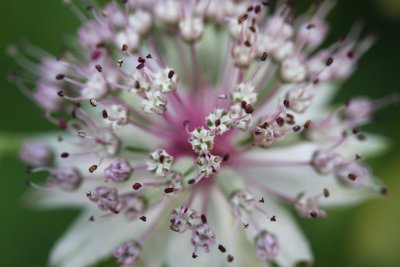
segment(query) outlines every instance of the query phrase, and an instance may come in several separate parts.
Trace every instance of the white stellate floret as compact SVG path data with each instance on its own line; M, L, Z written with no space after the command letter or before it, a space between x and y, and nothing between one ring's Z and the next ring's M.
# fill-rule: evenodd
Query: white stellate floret
M134 14L129 17L129 23L132 28L138 33L142 35L148 32L150 29L152 25L152 19L151 14L143 10L138 9Z
M171 170L173 159L174 158L170 155L164 150L162 150L158 149L150 154L150 158L148 162L147 163L148 168L147 169L153 172L158 176L165 177Z
M124 31L120 31L122 32L117 33L116 37L116 41L117 47L121 49L124 45L126 45L130 51L134 51L138 49L140 45L140 36L134 29L128 28Z
M114 130L118 129L122 126L128 124L129 120L128 119L128 111L124 106L120 105L112 105L108 111L108 116L106 121L108 125L112 127Z
M104 96L107 92L107 84L104 78L98 73L91 75L89 79L84 86L81 91L81 95L86 98L91 99L98 99Z
M197 128L191 132L190 136L189 141L192 146L192 149L197 153L202 153L207 152L212 149L214 142L214 135L212 135L210 131L203 128Z
M243 101L247 103L248 104L254 104L257 100L257 93L254 93L255 89L254 85L248 82L246 83L241 83L236 87L233 89L232 94L232 100L236 103L240 103Z
M164 23L173 24L177 23L179 20L180 16L179 11L180 13L180 7L178 1L172 0L168 0L159 2L156 3L154 11L155 15L159 21Z
M228 130L229 130L230 126L232 122L232 118L231 118L230 114L223 109L215 109L210 115L206 117L206 121L208 128L218 134L222 134Z
M202 35L204 31L204 23L203 18L199 17L196 17L190 16L182 20L179 24L180 32L182 36L183 39L189 42L192 42L198 40Z
M217 156L215 156L209 153L206 153L198 157L197 161L197 165L201 174L204 174L205 177L208 177L214 173L218 172L220 168L220 165L222 161L221 157Z
M167 103L165 99L160 91L150 91L145 94L145 96L142 100L142 106L143 110L147 113L154 113L161 114L165 112Z
M174 70L170 68L165 68L155 73L154 77L153 82L154 87L159 90L163 93L167 93L172 91L176 89L176 86L178 81L178 77ZM168 77L172 71L173 74L171 78Z

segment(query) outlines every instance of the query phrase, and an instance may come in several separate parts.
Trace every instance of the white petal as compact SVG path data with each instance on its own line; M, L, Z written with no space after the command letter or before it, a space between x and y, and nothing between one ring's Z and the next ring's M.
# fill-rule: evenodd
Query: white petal
M353 158L355 154L358 153L363 157L366 157L376 155L382 153L387 149L389 145L389 141L384 137L372 134L365 134L367 140L363 141L360 141L355 138L349 138L344 145L339 147L338 150L339 153Z
M43 191L34 189L29 191L23 198L23 202L30 206L34 208L60 208L88 207L95 207L95 204L90 201L87 197L86 194L94 188L98 186L109 186L111 185L101 181L89 181L82 184L80 188L74 191L66 191L56 188L49 190Z
M127 183L115 183L105 182L105 179L101 178L96 178L94 179L85 181L77 190L73 191L67 191L56 188L47 190L29 190L23 198L23 202L27 205L34 208L78 208L80 207L95 208L97 205L89 200L86 194L90 191L99 186L104 186L117 189L121 194L131 191L131 184L129 180ZM146 177L146 175L142 175L139 177Z
M191 234L189 231L183 234L173 233L169 234L169 239L165 241L167 245L164 247L165 251L165 262L166 266L181 267L205 267L214 266L225 267L260 266L260 261L257 260L254 247L245 239L244 235L240 233L242 230L242 224L239 225L239 233L235 241L232 241L234 224L234 217L232 216L231 209L227 201L217 189L213 188L210 193L209 203L207 215L208 222L211 228L216 235L216 244L210 247L210 252L206 253L201 249L197 252L198 256L195 260L192 257L193 247L191 243ZM202 204L202 196L194 200L192 207L199 211ZM220 243L228 250L223 255L217 248ZM234 262L228 263L226 258L228 254L234 255ZM145 266L158 267L162 264L157 265L147 265ZM166 228L162 230L168 231ZM157 239L158 245L160 241Z
M60 136L67 140L71 140L70 136L65 134L55 134L46 134L37 137L37 140L42 141L49 145L55 155L55 167L73 167L79 170L81 174L90 178L101 176L103 175L104 170L112 160L111 158L103 160L101 165L99 165L95 173L91 174L87 171L91 165L96 164L100 161L100 157L95 154L85 154L81 156L74 156L74 154L79 154L87 152L92 149L87 147L83 151L80 146L73 146L66 141L58 142L59 135ZM150 134L136 128L131 127L123 127L117 131L118 135L123 138L125 146L134 146L144 148L148 148L150 151L156 148L160 141ZM141 153L123 152L120 157L126 157L133 166L143 164L147 158L146 154ZM67 152L71 155L67 158L61 158L60 156L62 152ZM72 139L74 141L79 141L79 137L76 135L76 139Z
M159 145L163 143L161 139L158 137L144 130L140 129L136 127L125 126L123 127L122 127L116 131L117 136L124 140L124 145L130 146L128 145L130 145L148 148L152 151L159 147Z
M290 197L295 197L301 192L305 192L313 194L321 193L325 187L330 191L331 195L330 197L321 201L321 204L326 206L337 205L347 205L359 202L373 196L372 190L348 188L339 183L337 179L332 175L324 176L319 175L312 167L307 165L303 166L275 166L258 164L258 166L241 166L237 170L246 178L253 178L270 189L284 194ZM298 145L282 148L263 150L256 150L246 154L246 159L253 159L258 161L285 162L307 161L311 159L312 155L317 148L316 144L310 143L304 143Z
M100 217L102 213L93 209L84 211L70 228L58 242L51 253L50 262L53 265L63 267L83 267L92 265L102 259L110 257L117 246L126 241L138 238L149 226L149 222L155 221L159 210L154 210L146 215L148 222L144 222L140 220L128 221L124 216L119 215L103 218ZM89 217L95 215L95 222L89 221Z
M348 188L339 183L336 177L331 175L325 176L318 175L315 171L307 167L303 168L299 167L294 168L274 167L272 168L255 168L249 169L245 168L241 170L247 177L251 177L256 179L269 189L284 194L289 197L294 198L301 192L306 192L312 194L317 194L323 192L323 189L327 188L330 192L330 197L326 199L321 199L321 206L344 206L358 203L374 195L370 190L362 189Z
M280 267L291 267L296 266L297 263L302 262L313 262L313 257L308 242L292 217L284 208L271 199L266 198L266 202L265 207L268 212L275 215L277 220L276 222L269 222L263 215L259 213L255 216L258 222L265 222L263 228L277 236L280 246L280 253L276 260Z
M309 118L316 118L320 117L323 113L321 112L326 112L329 105L333 98L336 94L339 89L339 86L335 84L331 83L323 83L311 89L315 92L315 96L311 105L304 115L304 118L308 117Z
M329 146L312 142L304 142L293 145L268 149L254 149L245 154L244 158L250 160L270 162L305 162L311 160L313 153L319 149L329 148ZM351 138L338 148L337 152L345 157L353 158L356 153L358 153L364 156L369 156L380 152L387 147L387 143L384 138L374 135L367 134L367 141L363 142Z
M286 210L281 206L268 197L264 197L266 202L265 207L268 213L276 216L277 220L276 222L272 222L262 213L255 211L251 214L254 216L256 222L261 229L269 231L278 237L281 249L280 255L278 256L277 261L281 267L292 267L297 263L303 261L312 262L313 258L307 241L296 223ZM240 236L239 234L238 247L235 252L236 252L240 263L236 266L263 266L263 264L257 259L254 241L256 236L260 232L251 226L252 222L250 222L250 227L245 231L248 241L240 240ZM228 209L228 207L224 207L223 202L215 197L217 200L217 204L215 208L219 215L218 220L222 220L218 223L220 223L223 231L227 225L229 228L229 223L224 222L222 218L226 218L228 216L223 211ZM225 178L228 183L230 179L234 179L235 172L231 170L225 172L225 177L219 177L221 180ZM243 232L243 228L240 223L239 231ZM260 195L255 195L253 196L257 197ZM236 178L240 178L238 175ZM231 177L228 176L229 173Z
M308 119L312 119L319 118L323 115L328 113L328 106L330 101L331 101L338 90L339 87L334 84L327 83L323 83L311 89L315 94L312 102L309 108L302 114L296 114L296 121L303 121ZM288 91L294 87L291 85L285 85L280 89L279 93L270 100L268 104L259 109L256 109L256 114L259 115L264 116L271 113L272 111L276 109L277 105L282 103Z

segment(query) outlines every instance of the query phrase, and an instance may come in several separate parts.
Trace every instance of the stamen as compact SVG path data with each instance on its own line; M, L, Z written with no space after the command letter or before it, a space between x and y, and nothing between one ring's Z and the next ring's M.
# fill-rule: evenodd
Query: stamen
M56 75L55 79L58 80L62 80L66 77L65 76L64 74L60 74Z
M95 99L91 98L90 100L89 98L89 101L91 105L91 106L96 107L97 105L97 101Z
M233 262L234 258L232 255L228 255L227 258L228 263L229 262Z
M218 249L219 249L221 253L225 253L226 252L226 248L222 245L220 245L222 244L218 245Z
M261 59L261 61L266 61L268 57L268 53L267 52L263 52Z
M102 66L97 64L96 66L95 64L95 67L98 72L102 72L103 70Z
M247 20L248 16L248 15L249 14L245 13L241 15L240 15L238 19L238 23L240 24Z
M332 57L330 57L326 60L325 64L327 67L331 66L333 64L334 60Z
M310 129L312 126L312 121L311 120L307 120L304 124L304 128L306 129Z
M92 173L96 171L97 169L97 165L91 165L88 170L89 170L90 173Z
M164 193L169 194L169 193L173 193L175 190L174 188L165 188L164 191Z
M326 188L324 188L323 193L324 197L327 198L330 196L330 193L328 189Z
M142 184L140 183L134 183L132 186L133 189L135 190L139 190L142 186Z

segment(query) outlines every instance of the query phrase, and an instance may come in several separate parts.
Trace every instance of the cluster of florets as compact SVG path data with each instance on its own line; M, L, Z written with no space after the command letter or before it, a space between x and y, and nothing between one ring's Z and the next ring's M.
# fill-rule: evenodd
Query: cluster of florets
M199 215L195 210L182 206L184 207L177 208L172 211L170 222L171 222L170 229L174 231L179 233L183 233L190 230L192 235L191 240L194 249L192 256L194 258L198 257L196 253L199 248L203 248L207 253L209 250L209 246L214 245L216 242L215 234L211 229L208 223L205 215Z
M77 190L88 181L99 181L99 184L86 193L89 200L108 216L122 214L128 218L147 221L145 214L187 192L190 199L171 212L162 207L160 215L166 210L170 217L170 230L179 233L191 232L192 257L197 258L199 249L206 252L217 243L218 235L207 220L208 193L214 185L220 189L232 209L232 214L248 229L256 232L254 243L259 259L267 263L276 260L280 252L279 236L255 224L255 212L267 218L271 224L278 220L262 206L265 202L262 194L287 202L295 208L301 217L318 218L327 215L320 208L320 199L330 197L329 188L322 188L317 192L303 192L290 196L258 184L247 178L221 180L218 176L225 167L240 172L240 168L252 166L312 166L318 174L335 176L346 186L376 189L370 171L359 162L361 156L357 153L350 159L340 153L340 148L349 139L365 140L365 136L357 128L370 121L372 111L393 102L394 98L375 101L363 98L351 100L330 114L322 113L308 118L315 97L327 86L344 80L354 71L358 59L372 43L372 38L360 39L357 26L346 38L319 52L314 50L322 44L327 32L326 16L331 7L330 2L318 5L300 19L295 19L291 14L291 2L280 4L272 12L268 1L223 0L179 1L175 0L155 1L127 1L120 4L112 1L100 10L89 5L87 14L77 5L64 1L84 21L78 32L77 45L80 51L67 50L57 59L30 45L11 47L10 52L20 64L39 76L34 91L30 90L18 72L11 76L21 89L44 110L46 118L66 133L58 137L56 146L48 146L45 141L29 141L22 147L21 158L30 165L32 172L44 171L49 174L44 186L30 181L32 186L42 189L60 188L67 191ZM204 48L203 38L214 25L225 30L226 40L223 49L229 48L220 80L214 82L206 78L199 47ZM248 151L302 143L306 140L316 146L313 156L301 162L268 162L263 159L251 160L246 158ZM130 266L136 262L148 236L145 234L134 241L128 241L116 248L114 255L122 266ZM203 199L202 215L192 207L194 196L204 194ZM171 46L176 48L173 52L180 63L174 63L167 48ZM161 143L141 141L142 136L154 137ZM32 57L41 58L41 63L33 69ZM191 160L183 169L179 162L187 157ZM218 248L222 254L228 251L221 243ZM230 251L227 261L232 263L234 251ZM148 228L152 230L159 221L155 220ZM184 72L178 80L178 70Z

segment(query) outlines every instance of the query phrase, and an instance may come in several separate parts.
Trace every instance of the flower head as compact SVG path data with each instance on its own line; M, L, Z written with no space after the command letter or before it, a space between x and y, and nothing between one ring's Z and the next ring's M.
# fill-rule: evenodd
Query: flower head
M373 111L399 99L387 98L375 101L357 97L329 112L328 102L338 86L355 71L358 60L374 41L372 37L361 38L357 30L327 48L320 48L327 34L328 23L324 20L333 4L329 1L314 6L302 17L294 17L290 1L282 1L273 10L268 1L218 0L179 1L175 0L128 0L121 3L114 1L102 7L90 6L86 11L73 1L63 1L83 20L72 47L57 58L46 54L31 45L11 47L10 52L20 65L37 77L36 85L31 91L22 75L16 74L12 77L20 89L42 109L48 121L60 129L56 136L27 142L22 148L21 159L31 166L30 172L47 172L47 181L28 183L38 190L36 200L44 206L80 206L84 214L55 247L50 262L58 266L86 266L113 255L121 266L223 266L268 266L273 262L280 266L293 266L299 262L313 262L307 242L281 203L289 204L303 218L321 218L326 216L325 206L350 204L385 191L369 169L362 162L362 158L382 147L382 140L359 131L359 127L370 121Z
M128 161L124 159L118 159L113 162L105 169L104 174L106 178L106 179L111 180L115 182L123 182L129 179L133 171L133 170Z

